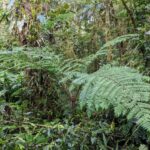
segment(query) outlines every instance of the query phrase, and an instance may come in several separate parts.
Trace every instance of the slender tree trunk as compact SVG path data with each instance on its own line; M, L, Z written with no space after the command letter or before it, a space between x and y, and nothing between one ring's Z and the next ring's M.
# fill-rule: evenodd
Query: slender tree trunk
M136 28L136 21L135 20L132 12L129 8L124 0L121 0L121 1L125 8L129 16L133 26L135 32Z
M111 40L111 25L112 27L111 22L112 24L111 19L112 21L111 16L111 4L112 0L105 0L105 7L106 5L105 14L105 23L106 27L105 34L106 32L105 39L106 43L107 41ZM112 47L109 47L107 58L108 61L111 61L112 59Z

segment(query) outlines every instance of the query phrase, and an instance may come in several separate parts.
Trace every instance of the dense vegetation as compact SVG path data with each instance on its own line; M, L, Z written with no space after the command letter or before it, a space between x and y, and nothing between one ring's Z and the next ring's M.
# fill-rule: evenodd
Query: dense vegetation
M5 150L81 150L148 150L150 147L150 0L57 0L0 0L0 104L0 149Z

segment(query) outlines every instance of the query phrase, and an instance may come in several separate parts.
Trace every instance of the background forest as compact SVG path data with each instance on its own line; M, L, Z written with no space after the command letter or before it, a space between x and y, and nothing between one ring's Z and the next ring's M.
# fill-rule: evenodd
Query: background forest
M0 0L0 149L5 150L106 150L146 150L150 149L150 0L7 0Z

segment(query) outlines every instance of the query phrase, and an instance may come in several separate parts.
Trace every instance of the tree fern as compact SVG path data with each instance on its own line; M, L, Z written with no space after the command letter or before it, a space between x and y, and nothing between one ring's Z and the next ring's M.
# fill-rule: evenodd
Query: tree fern
M138 34L126 34L128 35L123 35L116 38L110 41L109 41L100 48L100 50L99 50L94 54L92 54L88 56L81 59L68 59L64 61L63 62L60 67L60 71L63 72L67 72L71 73L71 71L87 72L88 69L90 64L96 60L98 58L103 59L107 56L109 51L108 52L108 47L112 46L113 47L122 42L124 42L128 40L134 41L132 40L137 40L139 36ZM114 51L118 49L114 48L113 48Z
M69 59L63 62L61 66L61 70L62 72L65 71L69 72L70 71L79 71L86 72L88 67L89 67L89 66L95 59L100 58L105 59L103 58L107 56L109 51L108 52L108 47L112 46L113 47L122 42L124 42L128 40L133 41L133 40L137 40L139 39L139 35L137 34L126 34L128 35L123 35L118 37L114 39L109 41L102 46L95 54L92 54L84 58L80 59ZM115 51L116 49L117 48L112 49Z
M73 81L74 84L78 84L82 83L83 87L79 97L79 100L81 108L86 107L88 115L90 116L93 112L108 109L113 106L114 110L116 116L125 115L126 115L128 119L136 118L137 119L137 123L146 129L150 131L150 85L146 82L150 79L147 77L145 77L140 74L135 70L127 67L111 67L107 65L106 65L98 71L92 74L86 75L88 74L80 74L80 77L79 77Z
M30 67L28 68L44 69L49 71L53 71L58 72L60 68L59 68L62 58L60 55L56 55L55 53L50 51L46 49L41 49L35 48L30 49L29 47L28 49L22 48L16 48L15 50L9 51L1 51L0 54L0 62L1 60L0 69L2 70L6 70L25 70L23 69Z

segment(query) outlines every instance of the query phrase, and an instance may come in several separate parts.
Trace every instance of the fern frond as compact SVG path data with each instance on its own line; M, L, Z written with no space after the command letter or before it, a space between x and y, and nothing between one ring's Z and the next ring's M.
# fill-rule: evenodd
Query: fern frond
M73 71L82 72L86 72L87 68L87 66L85 62L83 60L79 59L66 59L68 60L64 60L60 67L62 69L59 71L64 72L69 72Z
M139 34L127 34L125 35L119 36L116 38L112 40L107 42L107 43L102 46L101 50L105 49L111 46L114 46L122 42L124 42L128 40L138 40L139 38Z
M88 65L96 59L100 57L102 57L107 56L109 51L108 52L108 47L112 46L111 47L117 46L115 45L122 43L120 42L130 41L128 40L133 41L140 39L139 38L139 34L126 34L128 35L123 35L118 37L114 39L109 41L103 45L100 49L100 50L97 51L96 54L94 54L88 57L87 58L88 61L87 64ZM111 50L115 51L118 49L114 48Z
M103 67L103 68L96 72L88 75L88 76L82 75L77 79L75 81L79 80L82 84L84 83L82 91L81 91L79 100L81 108L86 107L87 109L88 115L91 115L93 112L105 109L107 109L113 106L114 110L116 116L125 115L126 115L128 119L135 118L137 119L137 123L146 129L150 131L150 84L146 83L144 77L135 70L127 67L111 67L107 65Z
M33 47L30 51L30 49L26 50L22 48L23 49L18 49L11 51L1 51L0 54L0 62L1 60L0 69L3 70L22 70L29 67L29 68L44 69L49 71L53 71L58 72L60 68L59 68L62 58L60 55L56 55L56 54L47 50L42 49L33 49Z

